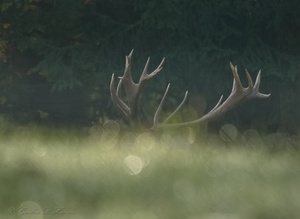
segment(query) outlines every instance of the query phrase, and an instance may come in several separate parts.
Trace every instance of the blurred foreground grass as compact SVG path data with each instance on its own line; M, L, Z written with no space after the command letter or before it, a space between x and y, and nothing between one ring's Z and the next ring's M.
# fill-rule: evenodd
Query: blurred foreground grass
M10 219L15 218L46 219L54 218L75 219L187 219L253 219L300 218L300 156L296 149L300 141L293 140L293 149L288 146L274 152L274 144L290 144L287 138L275 138L266 148L258 135L253 139L249 138L248 144L229 146L225 147L216 141L206 144L183 144L178 136L170 136L159 143L147 132L137 136L130 133L124 136L122 144L116 144L117 134L113 131L94 130L88 135L72 130L45 129L38 127L16 127L8 131L2 129L0 141L0 218Z

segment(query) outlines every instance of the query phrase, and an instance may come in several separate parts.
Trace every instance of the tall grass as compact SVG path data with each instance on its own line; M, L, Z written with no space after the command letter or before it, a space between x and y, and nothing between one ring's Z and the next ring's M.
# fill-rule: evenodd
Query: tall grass
M274 136L256 137L256 140L249 138L229 143L223 144L213 138L203 143L194 143L189 136L187 141L183 136L164 136L157 140L148 132L138 134L130 132L122 136L122 143L118 143L118 131L93 128L91 132L83 134L76 129L51 129L33 126L25 127L12 126L7 129L2 128L0 142L0 218L13 218L48 219L52 218L75 219L91 218L106 219L158 219L162 218L179 219L205 219L300 218L300 156L296 149L300 142L293 138L293 150L290 149L291 139L277 133L275 142ZM274 146L283 143L282 147Z

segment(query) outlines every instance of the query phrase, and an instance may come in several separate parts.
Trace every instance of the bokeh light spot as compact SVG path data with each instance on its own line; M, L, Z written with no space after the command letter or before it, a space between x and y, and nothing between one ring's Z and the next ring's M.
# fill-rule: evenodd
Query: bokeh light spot
M139 148L140 147L144 149L149 151L150 150L155 146L155 139L153 135L151 133L147 132L144 132L140 134L136 137L136 142Z
M132 175L136 175L140 173L142 171L143 167L143 161L138 156L132 155L130 155L126 157L124 161L125 165L127 166L130 171L131 176Z
M237 129L234 125L230 124L226 124L222 126L219 133L220 136L224 141L229 142L234 141L237 137L238 133Z

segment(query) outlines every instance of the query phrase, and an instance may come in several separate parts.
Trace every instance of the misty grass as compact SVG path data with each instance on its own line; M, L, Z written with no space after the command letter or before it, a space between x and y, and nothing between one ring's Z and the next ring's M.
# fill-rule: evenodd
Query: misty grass
M201 144L191 144L190 136L187 140L165 141L173 138L163 138L159 141L147 132L141 134L131 133L124 135L122 144L117 142L118 133L112 130L108 132L100 128L84 134L74 130L45 129L38 127L19 127L13 131L3 134L0 140L0 188L1 218L73 218L77 219L88 218L144 218L149 219L168 218L172 219L181 218L192 219L231 218L300 218L300 158L298 150L285 149L274 152L269 150L270 146L264 148L263 141L254 141L258 148L242 141L240 147L235 141L235 146L223 145L217 141L211 141ZM282 137L281 144L288 144L289 140ZM294 146L299 144L295 139Z

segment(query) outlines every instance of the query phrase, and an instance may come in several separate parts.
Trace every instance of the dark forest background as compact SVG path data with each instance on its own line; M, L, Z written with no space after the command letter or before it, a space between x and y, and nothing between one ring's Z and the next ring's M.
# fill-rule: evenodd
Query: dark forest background
M244 67L247 68L253 79L259 70L262 70L261 92L273 94L267 100L256 100L245 104L234 110L212 126L216 126L229 122L241 129L253 128L269 132L282 131L297 134L300 130L300 80L299 76L300 66L300 2L295 0L173 0L8 0L1 0L0 7L0 112L7 119L22 123L36 122L87 126L107 118L114 119L119 117L110 100L109 85L112 73L122 75L126 56L134 48L133 73L137 80L148 56L151 56L150 70L155 68L164 56L166 60L163 71L148 85L142 97L143 111L151 113L157 106L167 83L172 82L166 109L174 107L180 102L186 89L190 92L188 105L194 108L198 114L212 107L223 93L226 97L231 90L232 76L229 66L230 61L237 65L242 79L246 86Z

